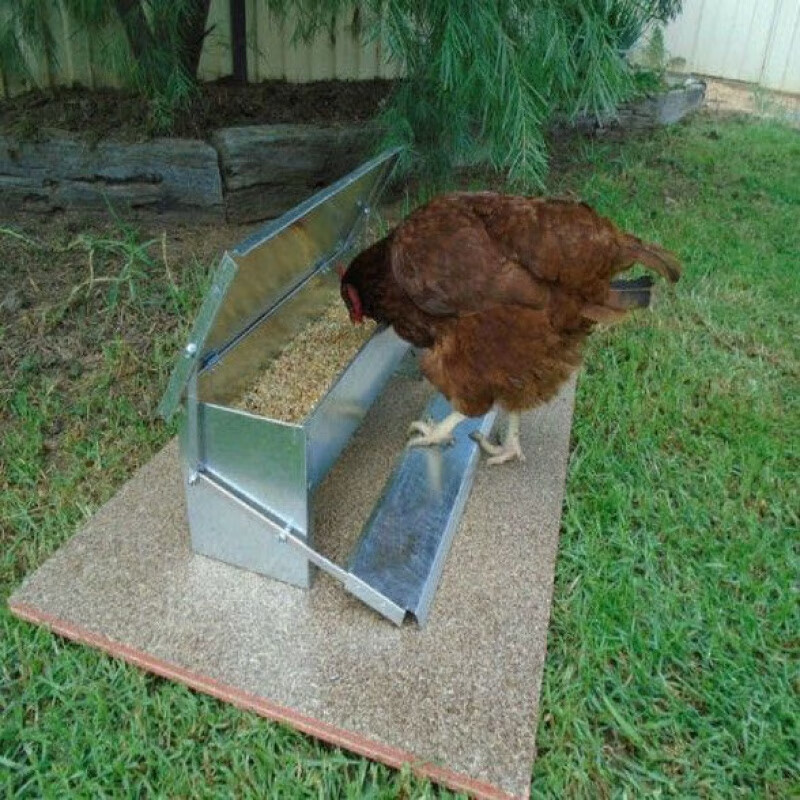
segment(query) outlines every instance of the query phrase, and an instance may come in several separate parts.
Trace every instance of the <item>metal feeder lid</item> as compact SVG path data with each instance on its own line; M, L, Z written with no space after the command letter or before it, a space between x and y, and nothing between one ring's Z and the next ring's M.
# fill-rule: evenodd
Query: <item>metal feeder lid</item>
M179 407L192 374L212 364L251 330L283 300L318 272L328 269L354 247L372 206L389 178L401 150L392 149L376 157L260 229L223 256L198 314L189 340L179 356L157 412L168 421Z

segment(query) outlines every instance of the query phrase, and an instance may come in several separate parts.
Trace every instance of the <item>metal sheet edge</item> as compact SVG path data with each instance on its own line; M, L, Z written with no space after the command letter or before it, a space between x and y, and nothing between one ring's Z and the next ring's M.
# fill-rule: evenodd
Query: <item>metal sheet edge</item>
M238 265L227 251L223 256L217 269L213 283L198 313L188 342L179 355L174 367L166 390L158 406L157 413L167 421L171 419L179 405L192 371L197 369L201 351L201 345L207 335L231 282L237 273Z

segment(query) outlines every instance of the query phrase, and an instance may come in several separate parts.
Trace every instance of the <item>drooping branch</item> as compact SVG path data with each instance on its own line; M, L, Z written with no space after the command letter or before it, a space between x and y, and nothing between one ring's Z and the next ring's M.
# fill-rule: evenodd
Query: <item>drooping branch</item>
M540 182L545 174L547 147L544 132L552 115L573 117L586 112L605 115L634 91L635 73L626 62L626 53L652 19L666 21L678 11L682 0L458 0L274 0L230 0L235 75L241 80L246 77L245 8L261 6L285 23L292 40L309 40L327 29L332 32L343 15L353 19L352 31L365 44L378 40L382 57L390 59L403 75L383 113L382 129L393 144L403 144L429 175L438 163L445 174L454 164L484 163L530 183ZM167 131L178 109L186 107L197 90L197 72L208 24L209 0L0 0L0 72L14 79L26 70L28 54L54 53L50 7L61 3L85 30L107 38L106 58L120 77L152 101L154 127Z

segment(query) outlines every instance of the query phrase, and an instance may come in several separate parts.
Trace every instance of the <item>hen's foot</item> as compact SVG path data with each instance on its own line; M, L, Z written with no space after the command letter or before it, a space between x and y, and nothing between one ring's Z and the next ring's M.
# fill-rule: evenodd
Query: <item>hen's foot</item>
M473 440L477 442L482 450L490 456L487 460L488 465L498 465L509 461L516 458L524 463L526 459L521 447L518 437L509 437L502 445L491 443L482 433L476 432L472 435Z
M473 440L477 442L482 450L490 456L487 460L488 465L498 465L514 459L524 463L526 459L521 447L519 436L519 425L520 419L518 413L509 413L508 427L505 439L502 445L491 443L480 431L472 434Z
M411 438L408 442L408 446L412 447L423 446L430 446L442 444L450 444L454 441L453 431L458 424L464 419L464 415L454 412L437 424L430 419L424 421L418 420L411 423L408 430L409 434L416 433L421 434Z

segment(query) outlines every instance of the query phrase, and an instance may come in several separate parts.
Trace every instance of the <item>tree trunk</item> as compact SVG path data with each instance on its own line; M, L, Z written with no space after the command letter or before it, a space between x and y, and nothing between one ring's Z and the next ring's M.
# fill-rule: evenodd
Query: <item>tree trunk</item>
M147 59L158 38L162 46L169 47L169 36L166 31L152 31L143 10L143 0L114 0L116 8L123 25L134 58L140 62ZM181 28L180 35L182 43L181 62L189 75L196 77L201 53L206 33L206 21L211 0L190 0Z
M210 0L191 0L186 16L184 30L182 38L184 45L182 56L182 62L189 75L196 78L203 45L207 32L206 23L210 4Z
M246 40L246 21L245 0L229 0L231 27L233 76L235 80L245 84L248 80Z

